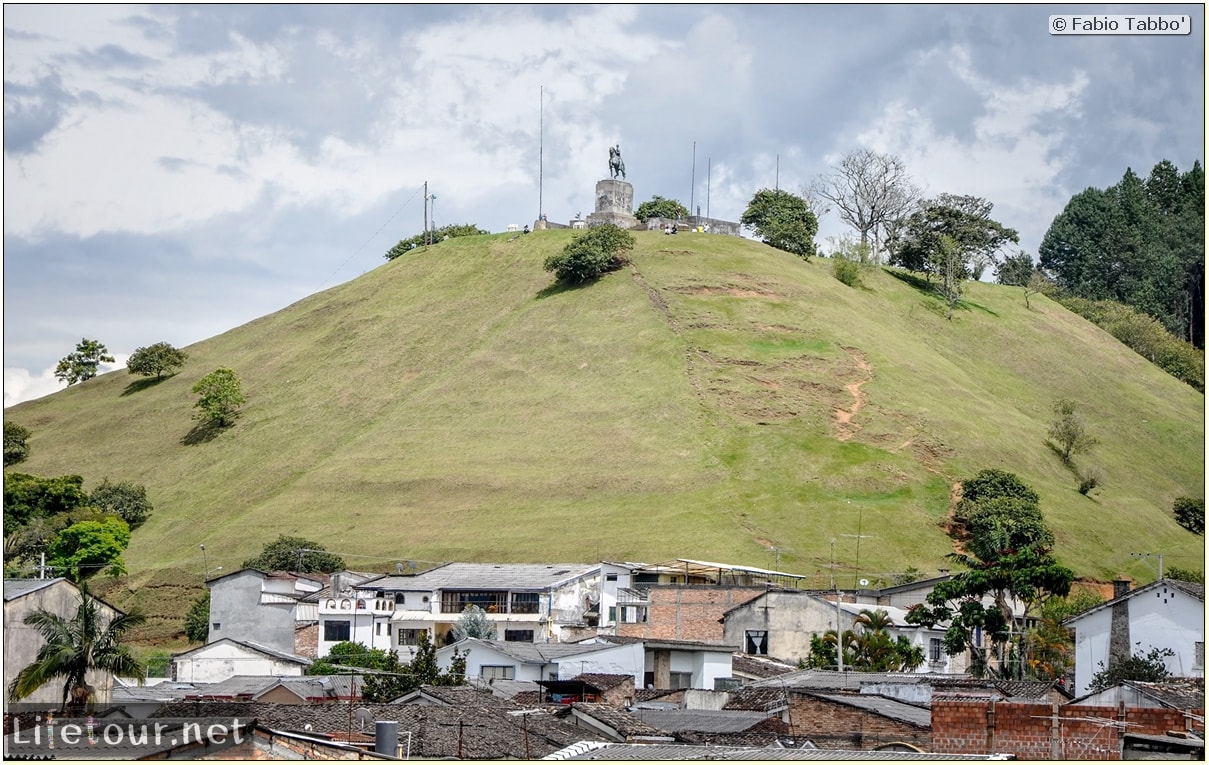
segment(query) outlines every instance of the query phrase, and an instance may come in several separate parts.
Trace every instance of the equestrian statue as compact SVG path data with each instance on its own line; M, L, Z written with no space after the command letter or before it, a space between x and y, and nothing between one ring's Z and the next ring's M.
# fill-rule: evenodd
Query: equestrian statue
M619 175L624 180L626 176L624 162L621 155L619 144L613 147L610 147L609 152L610 156L609 165L612 179L616 179Z

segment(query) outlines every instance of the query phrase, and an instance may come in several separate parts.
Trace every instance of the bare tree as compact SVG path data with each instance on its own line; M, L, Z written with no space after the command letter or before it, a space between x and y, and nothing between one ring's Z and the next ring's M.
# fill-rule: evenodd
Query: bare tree
M901 218L905 217L920 199L920 189L912 183L900 158L895 155L879 154L867 149L849 152L831 172L822 175L812 184L811 193L830 202L838 209L841 219L860 234L861 244L867 246L872 236L874 257L880 262L880 238L891 230Z

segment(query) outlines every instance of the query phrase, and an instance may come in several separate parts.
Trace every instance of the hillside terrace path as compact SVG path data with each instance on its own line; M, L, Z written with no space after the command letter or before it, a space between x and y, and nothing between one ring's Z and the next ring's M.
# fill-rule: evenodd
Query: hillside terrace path
M864 354L854 348L844 348L852 357L857 367L862 373L863 379L845 386L845 389L853 396L853 403L850 409L836 409L834 415L835 424L838 432L837 438L841 441L847 441L861 428L851 421L864 405L865 401L861 388L872 379L872 368Z

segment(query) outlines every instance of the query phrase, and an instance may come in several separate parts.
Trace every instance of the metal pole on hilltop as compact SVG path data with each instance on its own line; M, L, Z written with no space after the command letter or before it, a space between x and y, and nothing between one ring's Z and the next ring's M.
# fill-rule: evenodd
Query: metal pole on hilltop
M696 142L693 140L692 161L691 188L690 191L690 203L689 210L691 215L694 208L695 198L695 152Z
M779 192L779 154L777 154L776 157L775 185L775 190Z
M543 189L544 145L544 84L540 92L539 119L539 211L538 220L541 220L544 211L543 206Z
M424 214L423 237L425 245L429 244L428 231L428 205L429 201L428 190L428 184L426 180L424 183Z
M203 560L205 571L203 581L204 583L208 578L209 569L208 566L208 559L206 555L206 549L204 544L199 545L199 546L203 554Z
M707 159L707 195L706 214L706 218L710 218L710 186L712 174L712 157Z

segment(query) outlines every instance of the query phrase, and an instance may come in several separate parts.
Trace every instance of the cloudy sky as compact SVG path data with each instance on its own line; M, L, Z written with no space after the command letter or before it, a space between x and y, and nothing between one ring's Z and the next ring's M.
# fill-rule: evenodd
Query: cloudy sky
M473 223L495 232L536 219L540 207L555 222L592 212L594 183L607 176L608 146L620 142L637 203L657 194L700 206L713 217L737 220L754 191L776 185L797 192L855 148L898 154L924 191L982 195L995 204L994 217L1020 232L1022 249L1034 254L1051 220L1074 192L1117 182L1127 166L1144 175L1164 157L1184 170L1205 156L1205 47L1203 6L400 5L88 6L6 4L4 15L4 404L9 405L62 389L52 369L84 336L105 342L120 367L133 349L163 340L179 347L210 337L381 266L391 245L423 230L422 186L428 181L436 224ZM1050 36L1050 13L1141 13L1190 14L1191 36ZM833 213L822 219L820 238L845 232Z

